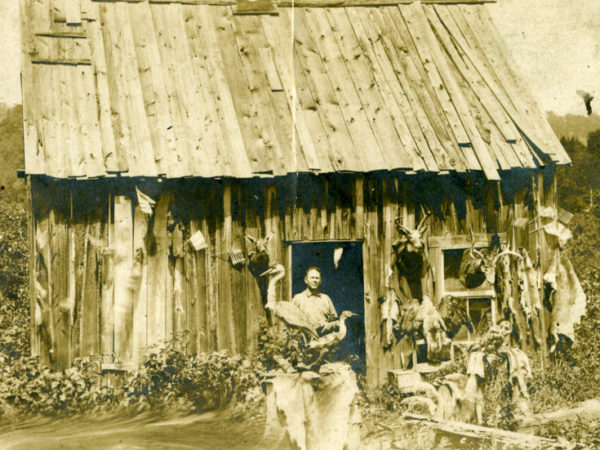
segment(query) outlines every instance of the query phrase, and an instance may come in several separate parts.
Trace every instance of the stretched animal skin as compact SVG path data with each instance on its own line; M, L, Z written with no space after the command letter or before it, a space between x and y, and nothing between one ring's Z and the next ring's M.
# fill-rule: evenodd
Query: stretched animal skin
M537 277L531 261L526 250L520 247L519 252L523 258L517 261L517 274L518 282L519 302L526 318L534 344L538 347L541 345L541 324L540 317L541 303L538 290L537 281Z
M550 296L552 309L551 316L551 323L549 329L549 334L554 338L555 342L554 347L560 340L561 335L567 337L570 341L574 341L574 327L585 313L586 303L586 296L583 290L571 263L567 256L556 250L555 260L558 264L554 265L555 272L545 273L544 280L550 280L555 274L555 281L556 291Z
M383 348L388 348L392 346L395 340L394 337L394 328L399 321L400 309L400 300L392 288L387 288L386 294L381 305L381 311Z

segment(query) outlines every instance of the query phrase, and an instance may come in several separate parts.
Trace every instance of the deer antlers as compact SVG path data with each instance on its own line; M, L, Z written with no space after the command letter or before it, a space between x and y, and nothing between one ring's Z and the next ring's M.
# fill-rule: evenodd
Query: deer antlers
M493 259L493 265L494 267L501 257L508 255L516 257L519 259L523 259L522 255L515 252L510 249L510 244L505 249L499 252ZM475 239L473 231L470 225L471 245L470 250L470 255L472 259L477 259L475 258L482 260L486 258L481 252L474 248L475 246Z
M395 218L395 224L398 231L404 234L410 234L414 231L416 231L422 234L426 232L427 228L424 224L427 218L432 215L432 211L425 209L421 204L421 208L423 217L420 221L416 229L416 230L411 230L404 226L401 222L400 218Z

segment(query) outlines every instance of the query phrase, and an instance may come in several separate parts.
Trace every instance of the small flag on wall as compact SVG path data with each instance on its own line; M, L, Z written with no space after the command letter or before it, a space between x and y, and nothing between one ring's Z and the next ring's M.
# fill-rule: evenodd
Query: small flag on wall
M137 199L140 209L144 214L151 215L153 212L153 208L156 202L152 198L145 194L136 187Z

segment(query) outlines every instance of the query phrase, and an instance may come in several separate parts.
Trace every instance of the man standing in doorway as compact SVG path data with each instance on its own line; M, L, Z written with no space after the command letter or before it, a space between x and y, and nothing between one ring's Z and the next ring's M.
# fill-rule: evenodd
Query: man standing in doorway
M295 295L291 301L308 316L311 321L322 331L330 330L333 324L329 323L338 319L335 308L329 296L319 291L319 287L321 284L321 273L319 267L315 266L311 266L306 271L304 281L307 287L304 291Z

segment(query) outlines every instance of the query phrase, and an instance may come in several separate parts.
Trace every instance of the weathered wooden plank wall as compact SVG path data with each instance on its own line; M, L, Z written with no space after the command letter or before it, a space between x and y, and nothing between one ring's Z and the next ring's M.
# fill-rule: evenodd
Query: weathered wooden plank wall
M278 288L277 297L286 301L291 295L291 243L302 241L344 240L362 241L364 281L364 307L366 364L370 385L385 382L388 370L408 365L411 348L404 341L383 351L379 298L385 294L385 275L393 260L391 244L398 236L393 222L398 217L405 226L413 229L425 213L421 207L434 212L428 223L428 236L449 236L504 232L512 245L528 247L535 261L537 250L541 250L542 269L551 261L540 232L531 237L521 218L529 221L540 206L554 204L552 173L538 174L526 170L509 175L501 185L462 175L324 175L241 181L221 180L139 181L136 186L156 200L152 215L143 212L132 181L110 181L51 183L45 179L32 179L34 265L32 275L33 350L56 367L66 367L74 358L90 354L102 356L104 362L121 362L125 367L139 364L150 350L175 337L177 348L188 354L220 350L238 353L256 350L258 319L264 315L259 289L247 266L232 268L227 251L238 248L248 255L246 234L259 238L272 234L268 249L272 261L285 265L288 275ZM202 232L209 247L195 251L188 240L195 232ZM432 273L430 281L424 284L425 293L433 297L435 280L444 273ZM396 276L392 277L392 286L398 288Z

